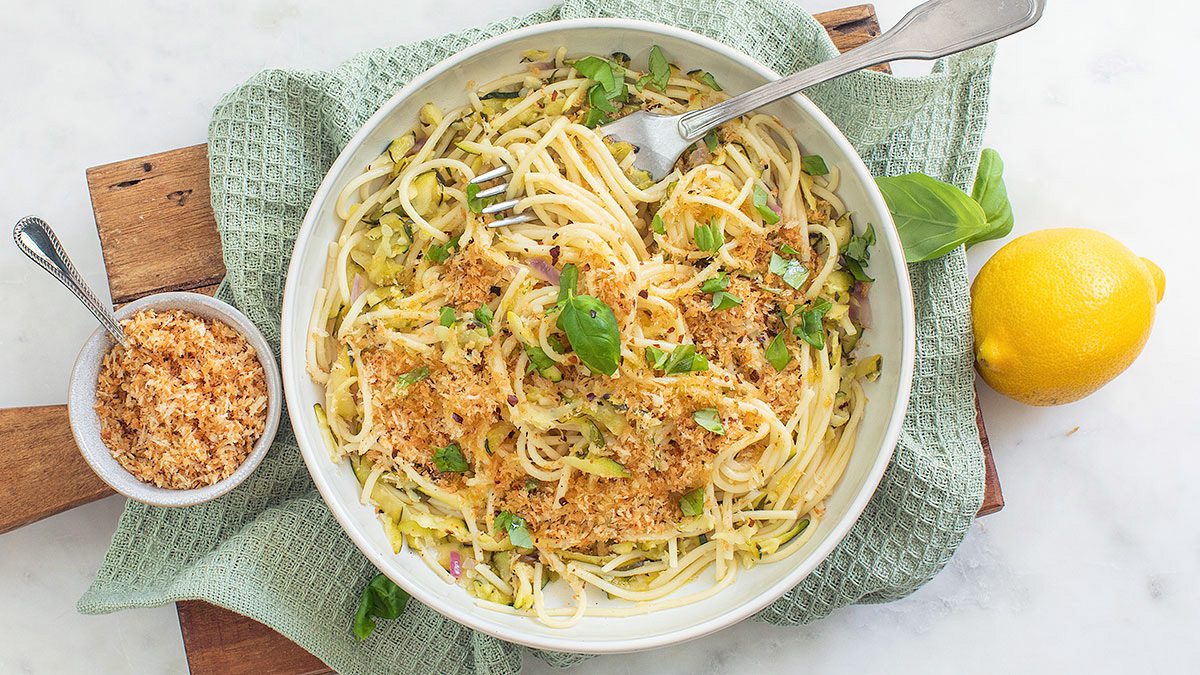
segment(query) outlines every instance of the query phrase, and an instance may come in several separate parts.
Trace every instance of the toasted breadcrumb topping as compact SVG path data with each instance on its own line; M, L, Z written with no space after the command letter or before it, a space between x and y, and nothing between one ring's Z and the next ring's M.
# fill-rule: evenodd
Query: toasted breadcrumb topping
M236 331L222 322L205 319L181 310L159 311L147 309L122 322L130 347L116 345L105 355L98 379L95 409L99 418L101 439L118 462L139 480L167 489L189 489L211 485L231 475L244 461L265 428L268 396L265 373L254 348Z

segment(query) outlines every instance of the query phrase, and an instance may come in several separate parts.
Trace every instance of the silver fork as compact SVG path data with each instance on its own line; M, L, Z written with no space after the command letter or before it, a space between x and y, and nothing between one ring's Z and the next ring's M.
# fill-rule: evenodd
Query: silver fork
M599 131L602 135L631 143L635 148L634 166L648 172L655 181L669 174L680 155L709 131L723 123L815 85L880 63L910 59L929 60L955 53L997 40L1032 26L1041 18L1047 0L930 0L907 13L895 26L872 41L829 60L726 100L709 108L676 115L666 115L638 111L601 127ZM481 184L509 175L511 168L505 165L476 176L470 183ZM534 216L524 213L497 220L488 226L496 228L533 220ZM499 214L518 206L520 199L511 199L483 208L485 214ZM499 196L507 191L508 184L504 183L478 192L480 198Z

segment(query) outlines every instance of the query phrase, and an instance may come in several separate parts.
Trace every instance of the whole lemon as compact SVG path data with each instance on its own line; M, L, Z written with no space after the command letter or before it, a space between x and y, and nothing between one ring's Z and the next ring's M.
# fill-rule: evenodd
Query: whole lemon
M1005 245L983 266L971 288L976 366L985 381L998 392L1027 404L1043 406L1063 404L1084 398L1117 376L1136 359L1147 339L1166 284L1163 273L1155 264L1132 253L1127 247L1104 233L1085 229L1064 228L1043 230L1022 236Z

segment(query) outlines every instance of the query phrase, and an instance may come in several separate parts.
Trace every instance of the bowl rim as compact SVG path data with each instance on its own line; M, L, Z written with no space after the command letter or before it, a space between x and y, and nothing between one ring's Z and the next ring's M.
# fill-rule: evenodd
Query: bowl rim
M273 350L260 330L237 308L212 296L191 292L164 292L150 295L128 303L113 313L120 321L143 309L178 309L199 315L195 307L200 305L220 316L224 323L234 329L253 347L264 370L268 394L267 416L262 433L243 462L230 476L210 485L188 489L161 488L137 479L115 460L107 447L94 431L99 423L93 407L97 383L86 376L91 367L100 363L115 343L103 327L98 327L87 339L77 355L71 371L68 399L68 414L72 434L81 454L94 473L115 491L132 500L158 507L186 507L208 502L229 492L251 475L265 457L278 431L283 409L282 378ZM109 477L112 473L128 476L133 482L122 483Z
M850 502L845 515L811 554L797 561L793 569L769 587L733 611L676 630L639 638L623 638L581 645L566 637L537 635L491 623L478 612L444 607L433 589L405 578L386 575L420 602L459 624L495 637L539 649L590 654L627 653L678 644L714 633L752 616L792 589L828 558L860 518L889 465L900 434L912 384L915 356L915 317L910 276L895 227L885 203L861 157L833 122L808 98L799 94L784 99L801 109L849 159L848 173L863 184L868 200L881 217L875 233L886 240L895 265L902 322L898 388L880 449L859 491ZM558 20L530 25L482 40L449 57L417 75L384 102L345 144L313 195L291 251L281 310L281 356L284 390L289 400L299 401L306 372L303 361L297 363L290 337L296 323L291 319L297 301L311 302L311 298L298 299L296 288L301 271L301 252L310 245L321 205L326 205L338 179L369 134L415 93L455 67L477 55L516 40L560 30L599 29L619 30L634 29L694 42L722 58L750 68L768 79L781 79L781 75L758 60L712 38L671 25L643 20L605 17ZM316 462L331 462L319 439L310 438L302 411L293 405L287 409L302 456L318 492L344 532L378 571L388 572L385 552L373 546L353 522L343 500Z

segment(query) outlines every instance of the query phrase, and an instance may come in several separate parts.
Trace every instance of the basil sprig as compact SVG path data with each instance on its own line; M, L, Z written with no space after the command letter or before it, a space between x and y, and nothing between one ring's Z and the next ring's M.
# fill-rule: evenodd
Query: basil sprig
M611 376L615 373L621 362L619 328L613 311L606 303L590 295L575 295L578 279L578 268L573 264L566 264L560 275L560 289L555 309L559 313L555 325L565 333L576 354L591 370Z
M502 511L496 517L494 522L495 530L507 533L509 540L514 546L524 548L533 548L533 543L525 519L507 511Z
M449 445L442 447L435 448L433 459L435 465L438 471L446 473L463 473L468 470L469 465L458 443L450 443Z
M682 495L679 502L681 511L685 516L692 517L703 515L704 507L705 488L698 487Z
M410 595L382 574L376 574L368 583L364 589L352 625L352 631L358 640L365 640L376 628L375 618L394 620L402 614Z
M892 177L878 177L876 181L893 217L905 251L906 260L911 263L937 258L964 244L968 246L1007 235L1012 226L1012 211L1002 179L1003 164L995 150L984 150L971 196L955 186L918 172Z

